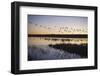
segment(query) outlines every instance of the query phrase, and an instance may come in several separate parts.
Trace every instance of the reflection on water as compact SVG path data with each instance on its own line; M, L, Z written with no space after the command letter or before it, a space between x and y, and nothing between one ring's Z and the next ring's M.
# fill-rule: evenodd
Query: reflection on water
M28 61L35 60L48 60L63 59L74 59L78 58L76 59L83 58L87 58L88 56L87 47L88 49L88 39L86 38L64 38L48 37L28 37Z
M28 37L28 44L30 45L34 45L39 44L37 45L42 45L55 44L63 44L61 43L66 44L87 44L88 40L87 38L60 38L46 37Z

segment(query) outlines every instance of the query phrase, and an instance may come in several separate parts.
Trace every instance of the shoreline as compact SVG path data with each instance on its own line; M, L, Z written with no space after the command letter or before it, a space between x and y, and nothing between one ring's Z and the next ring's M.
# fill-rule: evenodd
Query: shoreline
M28 34L28 37L51 37L64 38L88 38L88 35L86 34L66 34L68 35L64 34Z

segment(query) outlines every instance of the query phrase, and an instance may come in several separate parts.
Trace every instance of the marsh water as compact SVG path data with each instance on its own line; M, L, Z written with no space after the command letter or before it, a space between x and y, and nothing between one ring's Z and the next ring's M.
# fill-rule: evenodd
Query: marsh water
M86 44L87 42L87 38L56 38L50 37L52 38L48 37L28 37L28 43L31 47L31 45L37 45L35 44L40 45L44 45L55 44L59 44L63 43L68 44Z
M62 59L74 59L78 58L76 59L83 58L87 58L87 50L88 38L64 38L48 37L28 37L28 58L29 62L31 60L47 60Z

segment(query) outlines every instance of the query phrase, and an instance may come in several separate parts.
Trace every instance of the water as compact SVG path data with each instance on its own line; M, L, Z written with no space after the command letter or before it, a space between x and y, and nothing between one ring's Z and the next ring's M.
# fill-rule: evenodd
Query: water
M60 38L46 37L28 37L28 45L37 45L35 44L39 45L43 45L54 44L59 44L63 43L68 44L87 44L88 41L87 38Z
M34 60L48 60L63 59L74 59L78 58L76 59L83 58L87 58L87 42L88 42L87 38L64 38L48 37L28 37L28 59L29 61Z

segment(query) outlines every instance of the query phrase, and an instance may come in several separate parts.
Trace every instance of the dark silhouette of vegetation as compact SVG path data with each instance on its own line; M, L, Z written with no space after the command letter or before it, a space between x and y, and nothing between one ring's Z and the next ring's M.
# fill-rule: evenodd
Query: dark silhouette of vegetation
M66 34L68 35L64 34L28 34L28 37L51 37L64 38L87 38L89 36L86 34L68 34L70 35Z
M70 53L74 53L79 55L83 58L87 58L88 56L88 48L87 44L79 44L81 45L73 44L57 44L53 45L51 44L48 46L52 47L56 49L60 49L66 52L66 51Z

